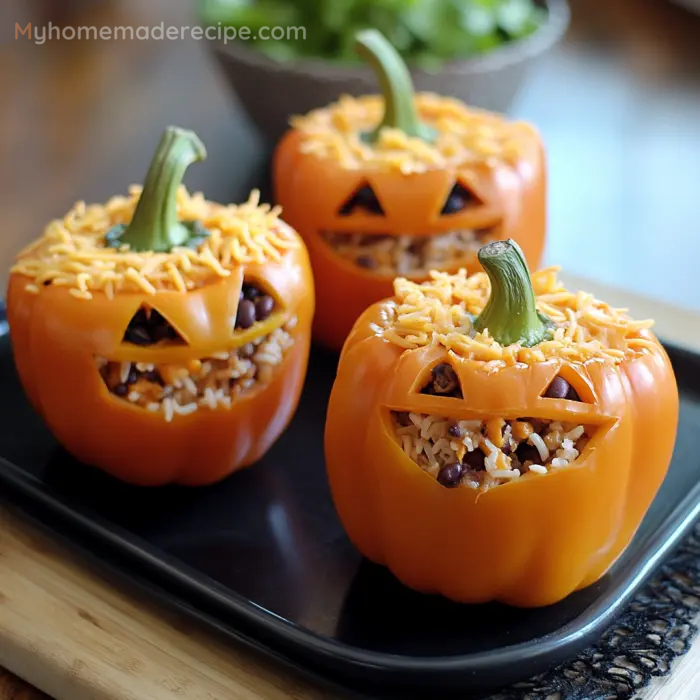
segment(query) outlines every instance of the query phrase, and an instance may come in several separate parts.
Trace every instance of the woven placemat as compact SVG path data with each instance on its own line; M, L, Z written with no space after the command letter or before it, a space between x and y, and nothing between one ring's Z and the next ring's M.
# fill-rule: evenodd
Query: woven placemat
M604 634L596 645L589 647L574 658L537 677L518 683L495 695L490 696L487 700L633 700L654 679L669 674L675 659L687 653L698 631L698 619L700 615L700 521L690 535L635 598L626 610Z

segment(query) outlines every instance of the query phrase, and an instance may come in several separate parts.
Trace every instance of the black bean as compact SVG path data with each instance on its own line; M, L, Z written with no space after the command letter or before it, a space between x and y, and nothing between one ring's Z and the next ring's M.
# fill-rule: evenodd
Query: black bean
M140 373L132 366L129 371L127 379L127 384L131 384L135 383L138 379L140 375Z
M551 383L545 393L546 398L562 399L566 397L571 387L567 381L560 376L556 376Z
M457 376L452 366L446 363L443 363L436 366L432 371L433 387L434 392L439 395L450 394L460 387Z
M542 461L539 452L535 447L524 442L521 442L516 451L516 455L522 464L528 461L538 464Z
M137 345L147 345L153 343L148 327L141 325L131 325L127 328L126 335L126 339L127 341Z
M243 298L253 301L261 294L261 291L256 287L252 285L248 284L244 284L242 290Z
M238 311L236 321L236 327L244 329L250 328L256 322L256 311L254 303L248 299L247 299L239 303Z
M407 426L411 425L411 421L408 412L396 412L395 415L397 422L402 426Z
M570 386L569 390L566 396L566 399L572 401L576 401L581 402L582 400L577 392L574 388Z
M448 429L448 434L453 437L460 439L464 437L465 433L464 429L456 423L450 425Z
M268 295L260 296L255 299L255 308L257 320L261 321L267 318L273 311L275 304L274 298Z
M481 449L475 449L474 451L465 453L462 461L474 471L483 471L485 468L485 455Z
M159 374L156 370L147 371L144 375L145 379L149 381L154 383L163 384L163 381Z
M436 480L442 485L446 487L454 487L458 485L462 476L463 468L461 464L457 462L446 464L440 469Z
M368 255L360 255L355 259L355 263L360 267L367 269L375 269L377 266L377 261L372 257Z
M126 384L120 383L115 387L113 391L117 396L124 397L128 394L128 388Z
M136 313L132 319L125 333L124 339L129 342L139 345L147 345L156 343L162 340L171 340L179 339L179 334L161 314L155 310L148 312L141 307Z

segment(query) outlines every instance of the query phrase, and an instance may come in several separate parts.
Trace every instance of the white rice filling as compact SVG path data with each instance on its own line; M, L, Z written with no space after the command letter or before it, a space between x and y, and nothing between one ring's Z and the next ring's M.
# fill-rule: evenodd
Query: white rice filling
M335 253L359 266L379 275L394 275L423 274L432 269L455 266L472 258L481 247L490 240L490 230L456 230L425 236L395 235L383 235L341 232L321 232L322 237Z
M281 364L287 352L295 344L291 332L296 325L296 318L292 318L285 326L252 341L244 346L228 352L217 353L211 357L180 366L160 366L147 363L112 362L100 357L95 359L99 371L110 392L131 403L153 412L161 411L166 421L171 421L176 414L187 415L201 408L216 409L220 407L230 408L234 400L258 384L267 384L271 380L274 367ZM126 384L135 371L141 374L133 382Z
M407 455L423 469L437 478L443 466L458 463L464 468L458 486L476 489L486 489L518 478L530 472L537 475L547 474L551 470L569 466L578 458L590 438L584 425L541 419L522 419L512 420L494 419L487 421L454 421L441 416L392 411L392 421L399 444Z

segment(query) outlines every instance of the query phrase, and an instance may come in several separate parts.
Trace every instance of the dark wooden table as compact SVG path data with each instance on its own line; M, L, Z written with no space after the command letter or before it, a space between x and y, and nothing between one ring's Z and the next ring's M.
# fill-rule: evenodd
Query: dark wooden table
M513 107L514 114L536 121L549 145L551 189L551 234L546 255L574 272L690 310L700 310L700 275L695 274L700 254L697 207L700 172L700 19L665 0L573 0L573 24L566 42L546 60ZM39 233L47 220L66 211L77 198L100 201L142 179L153 145L164 125L173 123L196 130L210 147L207 168L193 168L187 182L214 199L228 200L258 180L267 163L253 124L240 128L241 111L201 41L88 41L33 43L14 39L14 22L54 22L94 26L193 24L190 1L175 0L5 0L0 8L0 141L2 232L0 239L0 284L4 287L7 267L16 249ZM43 696L0 669L0 700L36 700ZM673 267L673 275L658 272L661 266ZM251 162L242 174L236 163Z

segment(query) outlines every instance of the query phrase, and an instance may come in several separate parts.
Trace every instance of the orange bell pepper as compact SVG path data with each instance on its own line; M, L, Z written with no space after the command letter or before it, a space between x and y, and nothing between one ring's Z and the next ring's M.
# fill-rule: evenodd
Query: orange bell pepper
M486 271L469 278L435 278L421 287L398 279L396 297L371 306L357 321L343 348L327 414L325 449L328 475L335 507L352 542L370 560L388 567L407 587L468 603L496 601L527 608L552 604L600 579L626 548L663 481L671 459L678 423L678 393L673 371L665 351L646 324L634 322L586 295L570 294L554 282L551 270L535 274L537 297L518 246L512 242L488 244L478 255ZM448 418L459 438L470 425L474 442L481 446L454 463L432 468L407 452L401 437L416 415ZM587 442L568 459L528 468L540 459L531 436L537 424L557 424L586 426ZM514 430L504 438L523 441L511 455L493 444L509 420ZM393 424L394 414L410 417L405 430ZM513 457L520 457L520 475L507 468ZM425 289L425 306L411 307ZM442 388L458 387L458 393L440 395ZM484 468L493 452L490 470Z
M357 33L357 49L378 73L384 96L343 97L339 102L296 119L275 149L273 160L273 182L276 200L282 206L286 220L303 236L309 249L319 296L314 322L314 339L339 351L352 325L368 305L392 295L392 281L396 274L424 280L430 269L477 271L476 250L485 242L510 238L517 240L532 268L539 266L546 230L546 164L542 140L532 125L511 123L492 113L472 109L451 98L427 94L414 95L410 74L396 51L376 30Z
M16 367L27 395L60 444L75 457L129 483L144 485L213 483L261 458L281 434L296 410L307 366L314 301L313 281L304 242L275 213L252 202L236 207L225 207L190 195L179 185L188 163L205 158L205 149L194 133L168 128L156 152L142 192L128 200L116 198L103 207L78 205L64 220L52 223L41 238L21 253L8 281L7 312Z

